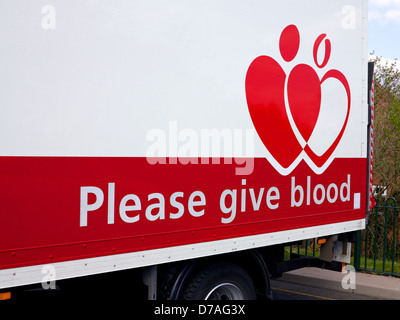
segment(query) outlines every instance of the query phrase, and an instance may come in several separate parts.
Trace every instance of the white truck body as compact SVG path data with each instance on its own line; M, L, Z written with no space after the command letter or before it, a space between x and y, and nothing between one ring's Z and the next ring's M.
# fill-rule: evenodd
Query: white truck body
M355 0L319 1L204 0L140 1L50 1L45 5L39 1L1 1L0 8L0 182L0 289L43 281L43 267L53 265L58 279L146 266L250 249L357 230L364 228L367 196L367 1Z

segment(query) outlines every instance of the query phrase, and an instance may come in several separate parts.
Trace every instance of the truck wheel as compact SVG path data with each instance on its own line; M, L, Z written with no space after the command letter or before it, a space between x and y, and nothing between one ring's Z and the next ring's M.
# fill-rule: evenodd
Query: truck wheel
M188 281L183 292L182 298L185 300L256 300L256 292L255 287L248 273L240 267L234 264L221 262L209 265L201 269L196 271Z

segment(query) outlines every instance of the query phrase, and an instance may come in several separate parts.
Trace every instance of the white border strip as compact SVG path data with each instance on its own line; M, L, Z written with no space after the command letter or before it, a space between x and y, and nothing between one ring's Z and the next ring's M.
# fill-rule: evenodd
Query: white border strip
M185 245L166 248L143 251L76 260L55 263L0 270L0 288L5 288L43 282L49 280L48 265L55 272L52 279L58 280L127 269L155 265L170 262L203 257L213 255L261 247L307 239L363 229L365 228L365 219L351 221L304 228L236 238Z

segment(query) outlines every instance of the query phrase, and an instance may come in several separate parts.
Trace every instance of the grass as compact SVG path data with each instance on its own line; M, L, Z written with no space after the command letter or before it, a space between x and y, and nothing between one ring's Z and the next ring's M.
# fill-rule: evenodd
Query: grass
M382 259L377 259L369 258L365 259L362 255L360 262L360 269L362 270L380 273L384 273L400 277L400 261L394 261L394 262L390 259L386 259L384 264ZM313 249L312 245L307 247L307 253L304 246L296 247L298 246L293 246L292 253L304 255L308 255L313 256ZM285 246L284 257L285 261L290 259L290 246L286 247ZM320 256L320 249L318 245L316 245L314 253L315 258ZM352 255L350 265L354 265L354 258Z
M386 259L384 265L383 260L377 259L376 258L374 262L374 259L370 258L365 259L365 257L361 257L360 264L360 268L363 270L376 272L381 273L386 273L398 276L400 277L400 262L398 261L394 261ZM351 264L354 265L354 257L351 257Z

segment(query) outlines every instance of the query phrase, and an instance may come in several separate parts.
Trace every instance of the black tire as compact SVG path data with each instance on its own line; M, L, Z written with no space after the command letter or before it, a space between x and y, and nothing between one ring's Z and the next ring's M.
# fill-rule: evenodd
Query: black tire
M208 265L200 269L196 270L188 280L183 291L182 299L185 300L256 300L256 291L252 280L246 271L237 265L230 263L221 262Z

